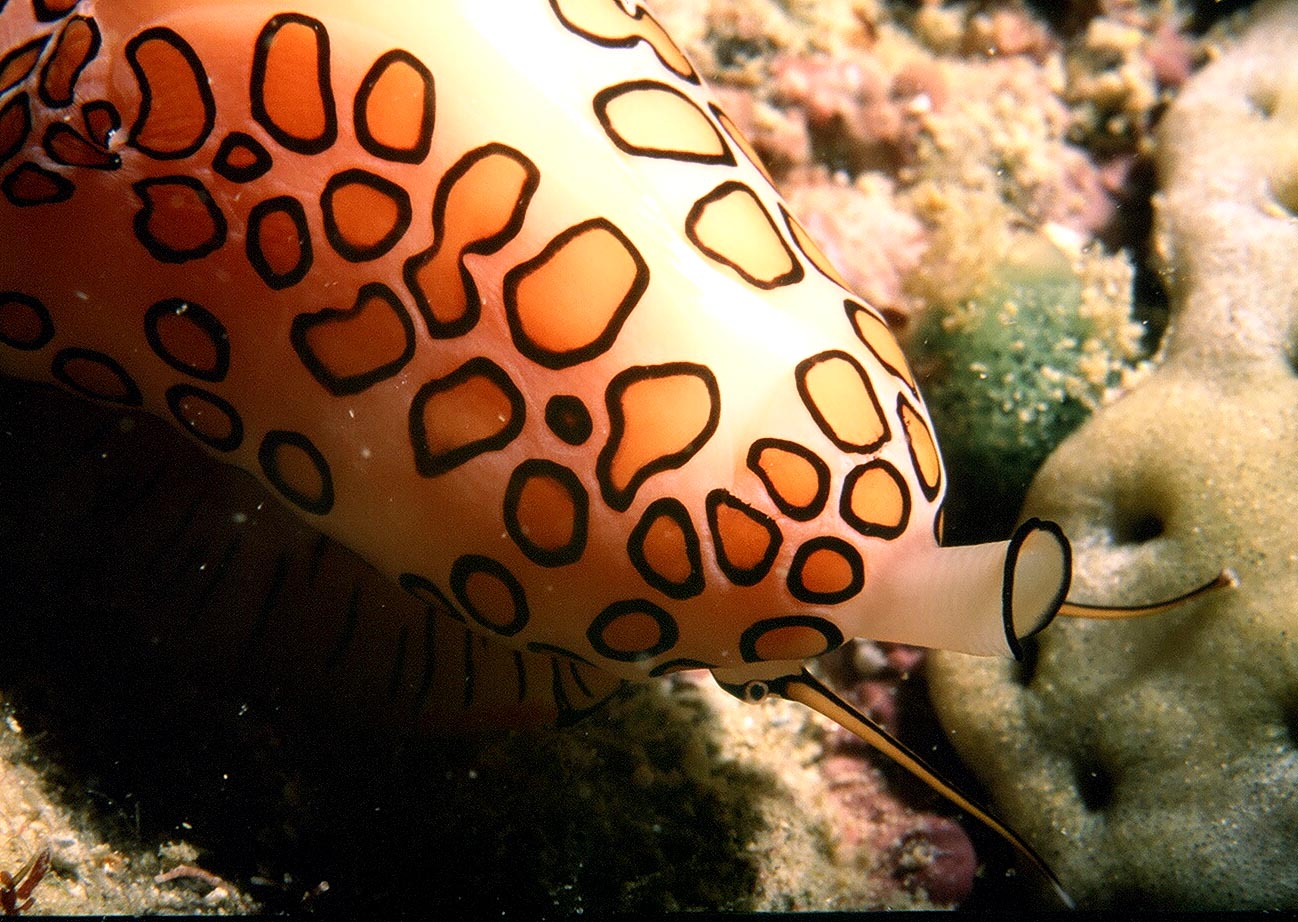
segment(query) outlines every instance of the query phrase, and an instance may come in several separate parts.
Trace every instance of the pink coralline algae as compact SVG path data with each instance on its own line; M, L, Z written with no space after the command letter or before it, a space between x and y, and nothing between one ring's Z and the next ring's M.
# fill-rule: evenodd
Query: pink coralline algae
M855 184L827 179L822 172L792 179L783 184L786 196L810 233L823 244L827 256L842 271L850 286L879 309L893 317L909 313L904 281L907 275L918 268L928 248L927 234L922 224L897 201L892 184L882 177L871 177Z
M1177 89L1187 80L1193 71L1196 54L1195 44L1171 23L1165 21L1158 26L1144 48L1144 54L1160 87L1167 89Z
M893 170L910 159L919 127L912 116L894 97L892 76L878 59L865 54L839 60L820 54L784 54L777 55L770 63L771 95L777 104L801 110L805 115L813 146L822 149L824 159L840 160L842 167L854 173L869 169Z
M901 875L905 885L914 889L921 889L936 902L957 904L968 898L971 893L978 866L978 861L972 843L964 829L954 821L944 817L926 816L918 828L903 841Z
M838 807L833 816L835 840L840 848L875 857L878 863L890 867L891 879L899 891L923 893L937 903L951 905L963 901L971 894L979 865L972 843L964 829L951 819L913 809L889 787L864 750L832 749L819 765L828 785L830 798Z

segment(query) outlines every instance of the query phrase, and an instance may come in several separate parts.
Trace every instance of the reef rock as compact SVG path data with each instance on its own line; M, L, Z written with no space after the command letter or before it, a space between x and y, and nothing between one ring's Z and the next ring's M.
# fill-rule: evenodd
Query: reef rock
M1171 612L1130 621L1061 621L1043 633L1022 665L941 654L930 669L931 688L941 718L959 751L984 781L1001 812L1040 850L1084 907L1291 908L1298 906L1298 539L1290 520L1298 503L1298 357L1298 267L1298 3L1262 4L1241 39L1186 85L1159 130L1156 248L1173 304L1160 368L1124 398L1103 410L1055 451L1033 485L1024 513L1058 520L1073 539L1076 555L1073 600L1129 605L1176 594L1230 566L1240 584Z

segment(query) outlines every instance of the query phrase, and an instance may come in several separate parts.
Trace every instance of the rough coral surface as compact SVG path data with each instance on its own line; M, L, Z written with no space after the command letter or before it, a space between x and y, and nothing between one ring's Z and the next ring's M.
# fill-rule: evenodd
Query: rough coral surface
M1034 652L1021 666L940 654L929 674L938 711L961 753L983 778L1006 817L1039 848L1084 907L1298 908L1298 646L1298 544L1291 524L1298 459L1298 377L1294 376L1298 299L1293 254L1298 248L1298 4L1265 4L1240 42L1188 84L1160 127L1156 244L1173 303L1163 365L1126 397L1100 412L1051 456L1033 487L1026 512L1058 520L1073 539L1077 558L1073 598L1121 605L1172 595L1230 565L1241 583L1172 613L1126 622L1059 622L1042 634Z

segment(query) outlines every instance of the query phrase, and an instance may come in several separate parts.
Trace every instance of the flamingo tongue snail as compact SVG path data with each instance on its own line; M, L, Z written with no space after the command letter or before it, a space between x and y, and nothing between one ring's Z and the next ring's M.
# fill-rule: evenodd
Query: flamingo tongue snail
M212 456L252 473L311 526L347 545L443 618L456 618L523 663L550 664L552 707L572 715L598 702L573 691L585 674L635 679L700 667L749 700L771 692L805 703L881 748L1003 835L1049 876L1031 847L801 668L854 636L1008 656L1061 610L1070 580L1070 545L1055 524L1029 519L1007 543L941 548L939 516L947 481L923 397L882 317L852 293L781 201L748 144L650 13L631 0L397 0L377 4L316 0L297 11L259 0L183 3L172 0L0 0L0 371L111 405L142 408L168 421Z

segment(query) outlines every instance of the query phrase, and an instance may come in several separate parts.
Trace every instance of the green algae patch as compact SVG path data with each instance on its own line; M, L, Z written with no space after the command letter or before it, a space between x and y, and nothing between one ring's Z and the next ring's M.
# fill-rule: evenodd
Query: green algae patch
M1006 256L990 269L974 294L953 304L936 303L923 314L912 339L922 383L952 478L950 521L954 527L953 540L982 539L1008 530L1034 473L1054 447L1083 423L1123 381L1136 353L1136 336L1127 319L1127 292L1074 261L1042 236L1023 234L1016 237ZM999 510L993 520L985 510Z

